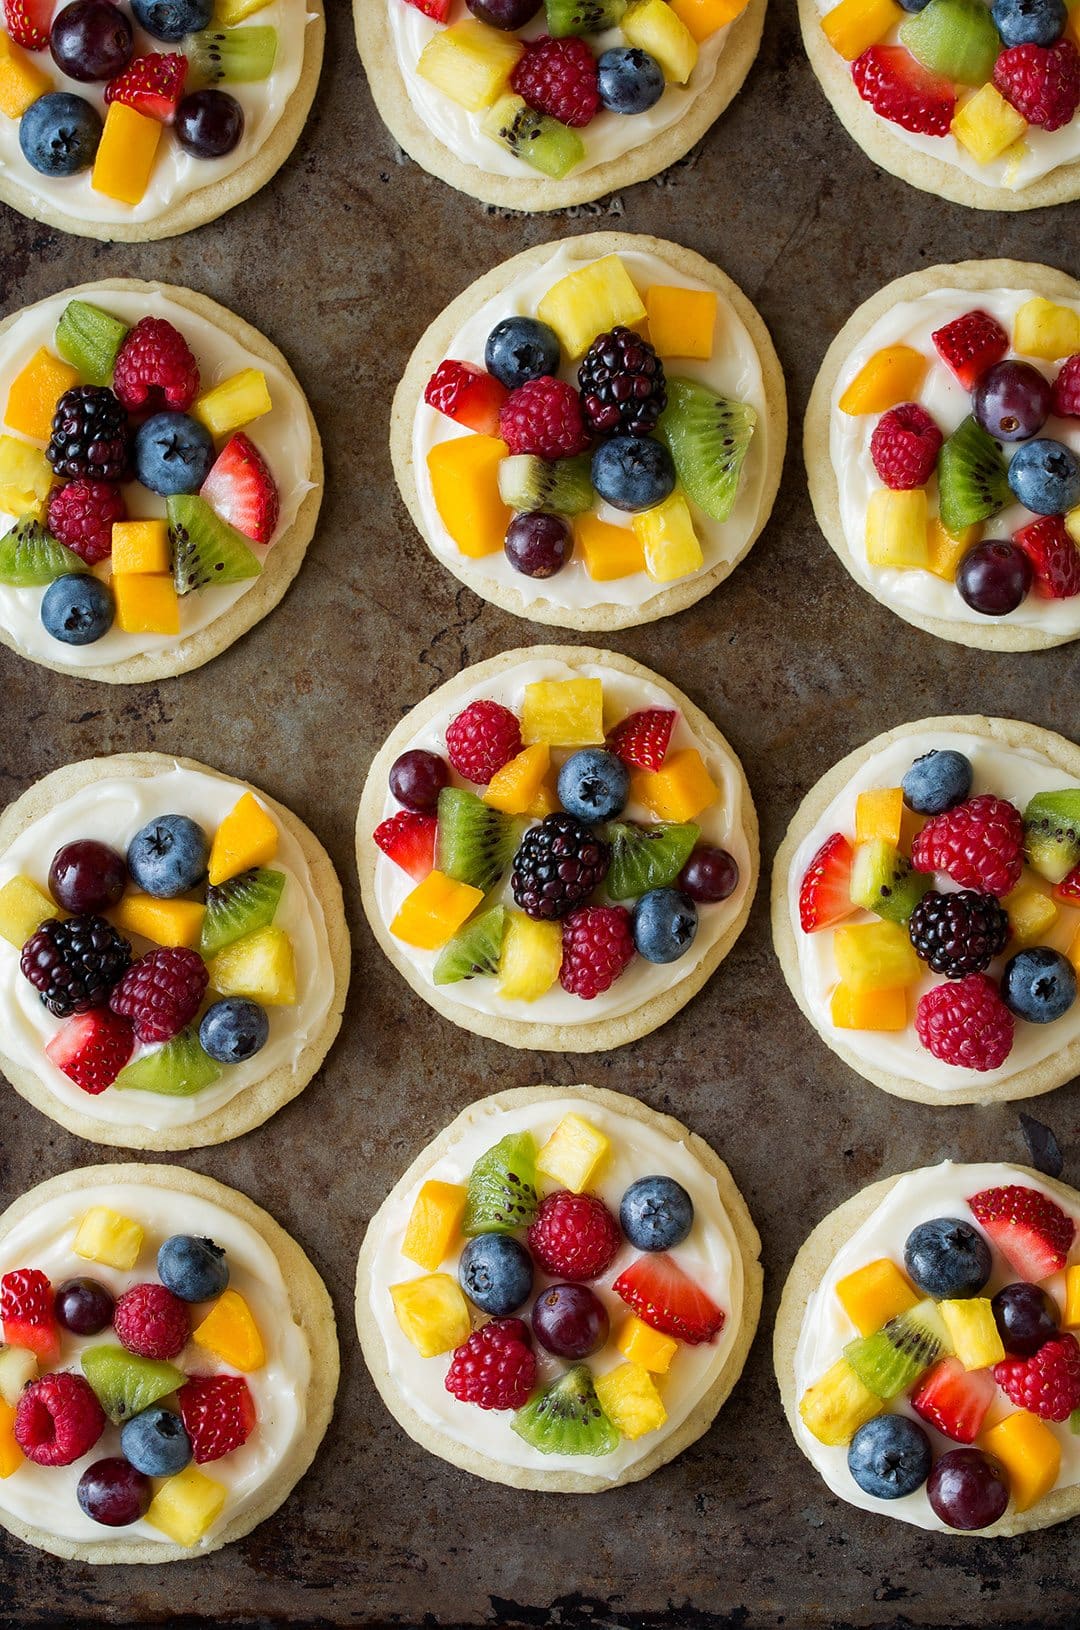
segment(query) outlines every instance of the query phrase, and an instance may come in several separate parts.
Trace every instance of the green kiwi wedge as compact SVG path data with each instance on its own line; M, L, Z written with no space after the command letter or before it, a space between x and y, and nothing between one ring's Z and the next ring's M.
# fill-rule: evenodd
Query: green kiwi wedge
M435 963L432 976L436 985L453 983L479 976L491 976L498 972L507 919L506 908L497 906L468 922L445 946Z
M535 1217L538 1206L535 1140L529 1132L508 1134L476 1160L469 1177L462 1231L467 1238L485 1232L511 1233L529 1226Z
M886 839L876 839L856 846L849 888L852 903L872 912L884 919L899 924L906 923L921 898L934 885L931 874L916 871L908 858L900 854Z
M598 33L619 25L627 9L628 0L545 0L547 32L552 38Z
M436 865L446 876L487 892L500 880L515 854L520 834L520 822L488 805L473 792L448 786L440 792L437 811L437 846Z
M930 0L925 8L909 18L900 28L900 40L923 66L962 85L980 86L991 79L995 61L1001 49L1001 40L988 7L982 0Z
M120 1071L113 1084L115 1090L137 1090L178 1097L192 1096L219 1079L221 1072L219 1065L205 1052L199 1041L197 1029L190 1025L160 1047L145 1053L128 1064Z
M729 518L736 499L742 467L757 424L757 413L752 406L719 396L697 381L668 377L667 384L668 402L657 427L660 435L668 445L682 489L707 516L721 523Z
M645 827L633 823L612 822L605 831L611 847L611 861L606 881L607 894L614 900L635 899L653 889L667 887L674 883L685 865L700 835L700 828L694 823L658 823Z
M209 960L235 941L273 922L287 880L282 872L257 868L243 872L219 885L211 885L207 890L206 907L198 950L204 960Z
M195 495L169 496L166 504L173 555L174 581L178 595L184 595L212 584L229 584L258 576L262 570L261 564L241 534L221 519L205 500Z
M1010 500L1006 466L998 446L973 417L969 415L943 444L939 452L937 466L940 520L946 531L954 535L998 513Z
M64 575L84 573L87 569L82 559L55 538L37 520L22 518L0 538L0 583L16 587L44 586Z
M578 1363L516 1413L511 1422L512 1429L526 1442L544 1454L601 1456L612 1452L620 1443L620 1433L602 1411L588 1365Z
M84 1349L80 1356L81 1369L109 1419L115 1426L123 1423L181 1387L185 1380L185 1375L170 1363L153 1360L133 1354L116 1344L107 1343Z
M952 1345L937 1305L931 1298L919 1303L908 1311L889 1320L882 1329L868 1336L859 1337L847 1344L843 1353L868 1391L885 1400L890 1400L906 1389L943 1354L951 1352Z
M1080 862L1080 789L1066 789L1058 792L1039 793L1029 802L1024 813L1025 854L1029 864L1041 876L1055 884L1061 882Z
M498 469L498 487L503 503L517 512L544 511L571 516L591 509L595 496L591 478L591 459L586 455L549 462L535 455L521 454L502 459Z
M485 134L502 143L516 156L552 179L561 179L583 160L585 153L583 141L577 131L528 106L521 97L510 94L501 97L485 114L481 127Z

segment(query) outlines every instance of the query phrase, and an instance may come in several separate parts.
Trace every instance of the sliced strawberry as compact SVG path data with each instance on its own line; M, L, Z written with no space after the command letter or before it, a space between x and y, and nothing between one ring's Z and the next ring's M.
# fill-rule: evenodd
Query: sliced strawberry
M952 81L926 68L903 46L874 44L852 63L852 76L859 95L882 117L912 132L943 137L948 135L955 110L956 98Z
M1036 577L1036 592L1047 598L1070 598L1080 593L1080 552L1067 530L1062 515L1041 517L1013 534L1013 540L1029 558Z
M188 59L182 53L152 53L133 59L123 73L106 85L104 95L105 103L120 102L161 123L170 124L174 122L177 107L183 93L188 71Z
M445 23L448 19L450 11L451 0L406 0L426 16L440 23Z
M73 1016L67 1020L46 1046L45 1051L52 1063L89 1095L98 1095L110 1086L131 1057L135 1044L134 1030L128 1019L104 1007Z
M373 833L374 842L387 856L416 880L421 881L433 870L437 823L435 816L408 811L399 811L381 823Z
M1052 891L1053 896L1059 903L1080 908L1080 865L1077 865Z
M4 14L8 31L14 41L25 49L37 51L46 49L49 43L54 9L54 0L4 0Z
M664 765L672 733L679 714L673 710L651 708L632 713L619 722L609 734L607 740L607 747L627 764L656 772Z
M970 1444L976 1440L996 1391L996 1385L990 1369L967 1371L957 1358L950 1356L942 1359L925 1375L911 1398L911 1405L921 1417L953 1441Z
M198 1466L219 1459L245 1444L256 1424L256 1409L247 1381L243 1376L224 1373L190 1377L177 1394L181 1418L192 1445L194 1463Z
M817 932L829 927L849 916L855 909L850 897L850 881L854 856L852 845L845 835L834 832L822 845L811 861L800 885L799 906L801 927L805 933Z
M628 1266L614 1281L613 1290L642 1320L653 1328L693 1345L712 1341L723 1327L726 1315L666 1252L643 1255Z
M499 436L500 413L509 396L507 389L491 375L471 364L449 359L439 365L426 386L424 396L425 402L456 422L484 435Z
M60 1359L60 1331L55 1317L52 1287L47 1276L39 1269L17 1269L0 1277L0 1318L3 1324L4 1341L9 1345L28 1349L36 1355L40 1363L48 1367L55 1365Z
M1025 1278L1035 1283L1063 1269L1076 1232L1076 1225L1063 1209L1042 1192L1023 1185L1008 1185L985 1190L969 1198L968 1203L973 1215L1013 1268Z
M247 436L240 431L231 437L216 460L199 493L221 517L245 536L261 544L270 542L278 522L280 510L278 489L268 466L259 450Z
M966 390L972 390L983 372L1006 355L1009 348L1009 336L1001 324L989 314L980 310L972 310L934 332L931 337L940 356Z

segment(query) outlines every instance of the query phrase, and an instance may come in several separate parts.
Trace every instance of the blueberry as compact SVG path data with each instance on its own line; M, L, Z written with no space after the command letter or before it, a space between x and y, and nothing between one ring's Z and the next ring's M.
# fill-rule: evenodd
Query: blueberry
M264 1010L257 1002L244 998L228 998L216 1002L207 1010L200 1023L199 1038L203 1049L216 1061L227 1064L238 1064L256 1055L266 1043L269 1031L269 1020Z
M918 1224L907 1237L904 1250L905 1267L912 1281L929 1296L950 1299L977 1296L991 1275L992 1259L988 1242L971 1224L962 1219L941 1217Z
M968 758L957 750L932 750L916 759L901 781L905 803L916 813L934 815L941 813L963 802L969 796L973 779L973 768Z
M630 782L628 767L615 754L601 749L587 748L573 754L564 764L559 772L557 786L558 796L564 810L587 823L615 818L623 810L629 796Z
M543 322L526 316L512 316L499 321L489 334L485 348L485 365L488 371L508 389L513 390L539 377L558 374L561 357L560 343L553 330Z
M132 879L143 892L158 898L175 898L193 889L203 881L206 875L209 852L209 841L202 827L190 817L174 813L162 816L143 826L128 845L127 866Z
M1067 19L1067 8L1064 0L994 0L991 10L993 19L1005 47L1031 44L1046 47L1054 45L1064 32Z
M638 900L634 913L633 932L636 949L643 958L654 963L668 963L678 960L691 946L696 935L698 922L696 905L688 895L674 888L658 888L649 891Z
M149 1477L168 1477L182 1471L192 1460L192 1446L180 1417L169 1409L155 1405L134 1416L123 1425L121 1433L121 1450L127 1461L138 1471Z
M1019 446L1008 467L1008 483L1015 497L1030 510L1041 515L1060 515L1080 504L1080 460L1065 444L1046 438L1037 438Z
M659 100L665 88L664 72L654 57L640 48L621 46L604 51L597 64L599 94L604 107L615 113L629 115L645 112Z
M147 33L157 40L173 43L180 41L185 35L205 29L208 25L213 9L213 0L132 0L132 10L136 20Z
M929 3L929 0L898 0L902 7L906 12L914 14L923 11Z
M618 436L602 442L593 455L591 466L592 482L599 495L614 507L623 511L636 512L658 506L674 490L676 477L673 461L666 446L650 437Z
M165 1240L159 1249L157 1257L157 1273L163 1285L182 1300L189 1302L200 1302L219 1296L229 1284L229 1271L224 1250L209 1239L177 1234Z
M138 480L150 490L162 496L196 493L204 483L216 456L212 436L204 426L188 415L177 412L162 412L153 415L141 425L135 435L133 451L134 470Z
M635 1249L647 1251L663 1251L675 1247L688 1237L694 1218L694 1208L688 1192L673 1178L653 1175L638 1179L625 1191L620 1204L619 1219L624 1233Z
M93 643L102 638L112 626L115 611L112 593L107 584L89 574L73 573L56 578L45 591L40 608L41 621L47 632L54 638L67 644L80 646Z
M1007 1007L1018 1017L1032 1023L1050 1023L1062 1017L1074 1003L1077 993L1077 975L1070 961L1060 952L1044 946L1036 946L1019 952L1006 963L1001 980L1001 995Z
M528 1252L515 1237L496 1233L479 1234L469 1240L461 1254L458 1267L459 1282L467 1297L482 1311L494 1317L504 1317L518 1310L531 1294L533 1282L533 1264Z
M913 1493L925 1483L931 1470L932 1457L929 1436L919 1425L906 1416L888 1413L875 1417L858 1429L851 1441L848 1452L848 1465L852 1478L864 1492L878 1499L897 1499Z
M93 106L83 98L65 91L45 94L31 104L20 121L19 140L22 152L28 163L41 174L52 177L68 177L87 169L94 163L103 128L101 117Z

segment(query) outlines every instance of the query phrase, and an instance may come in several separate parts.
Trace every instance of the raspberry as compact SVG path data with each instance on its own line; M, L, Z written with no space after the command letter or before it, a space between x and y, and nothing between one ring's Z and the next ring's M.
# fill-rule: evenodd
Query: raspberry
M610 862L610 847L589 827L571 814L550 814L538 825L527 831L514 858L511 885L515 901L528 916L541 920L554 920L564 917L585 900L606 876Z
M185 412L191 405L199 391L200 373L195 358L182 334L163 318L143 317L127 334L119 351L114 368L113 389L118 399L129 412L141 411L154 412L169 409Z
M208 984L207 968L201 957L193 950L178 947L156 949L141 957L125 974L112 993L109 1004L113 1012L131 1020L138 1040L145 1043L167 1042L188 1024L197 1011Z
M14 1421L14 1434L23 1454L36 1464L52 1467L67 1466L83 1456L97 1443L106 1425L106 1417L96 1395L85 1378L76 1374L64 1372L45 1376L28 1384L19 1398Z
M981 972L1004 950L1009 936L1009 920L1006 912L995 896L968 890L943 894L931 890L916 904L909 921L909 933L912 945L921 959L928 962L933 971L954 979Z
M1080 353L1076 353L1068 358L1062 365L1052 387L1052 413L1059 417L1080 417Z
M67 390L59 399L52 422L52 434L46 450L46 457L58 477L120 483L128 477L130 458L130 429L124 408L109 387L80 385Z
M447 753L453 768L467 780L479 785L486 785L498 771L522 751L522 741L519 722L515 714L501 704L486 699L470 703L449 725L446 732Z
M163 1285L155 1282L135 1284L120 1296L116 1303L113 1322L116 1336L127 1350L142 1357L155 1360L170 1360L182 1351L190 1335L190 1317L187 1305Z
M584 423L579 396L570 384L550 376L542 376L512 391L500 415L499 434L512 454L532 454L551 460L576 455L586 450L590 439Z
M655 771L663 767L673 730L678 716L674 710L653 708L639 711L625 717L607 736L607 747L629 765Z
M1066 528L1063 516L1043 516L1013 534L1013 540L1030 559L1035 576L1037 592L1046 598L1068 598L1080 593L1080 552Z
M53 489L48 500L47 521L49 532L91 566L111 556L113 523L125 519L127 513L121 489L116 485L102 481L76 480Z
M1080 53L1068 39L1060 39L1051 48L1026 43L1003 50L997 58L993 72L993 83L1002 96L1030 123L1051 132L1068 125L1080 103Z
M917 871L943 872L962 887L1003 897L1018 883L1023 865L1024 836L1022 815L1010 802L985 793L932 818L915 839L911 856Z
M667 403L665 375L662 364L652 346L633 331L623 327L617 327L593 341L579 367L578 380L584 421L594 435L647 435L654 429Z
M551 116L566 126L583 127L589 124L599 109L600 101L596 63L587 43L579 37L552 39L543 36L525 44L525 51L515 66L510 81L512 88L531 108Z
M950 80L923 67L904 47L874 44L852 63L852 76L859 95L881 116L912 132L938 136L948 136L957 98Z
M594 1194L563 1191L550 1194L542 1200L536 1218L528 1229L527 1242L533 1257L546 1272L559 1279L575 1282L595 1279L609 1267L618 1253L622 1239L620 1227L604 1203Z
M904 403L885 412L872 433L870 451L876 472L885 485L894 490L910 490L924 486L934 472L938 453L943 440L942 433L928 412L916 403Z
M177 1393L181 1419L191 1441L195 1464L203 1464L221 1458L246 1442L256 1423L256 1409L247 1383L243 1376L221 1373L216 1375L191 1377Z
M1016 1406L1047 1421L1064 1422L1080 1404L1080 1348L1074 1335L1065 1333L1048 1340L1031 1358L1008 1358L993 1366L993 1377Z
M508 1318L490 1321L474 1332L453 1354L445 1380L446 1389L460 1401L473 1403L486 1410L519 1409L526 1403L535 1383L536 1363L529 1341L528 1329L521 1319Z
M932 1055L946 1063L981 1072L998 1068L1009 1056L1013 1042L1014 1020L1001 998L994 982L985 973L973 973L958 981L939 985L924 994L918 1001L915 1019L916 1030L922 1044Z
M39 992L43 1003L50 1012L60 1018L107 1004L110 992L129 968L131 947L103 917L83 914L64 921L49 918L23 946L20 959L21 972Z
M584 907L571 913L566 919L563 929L563 954L559 977L562 988L588 1001L608 989L625 969L635 954L630 915L622 906Z

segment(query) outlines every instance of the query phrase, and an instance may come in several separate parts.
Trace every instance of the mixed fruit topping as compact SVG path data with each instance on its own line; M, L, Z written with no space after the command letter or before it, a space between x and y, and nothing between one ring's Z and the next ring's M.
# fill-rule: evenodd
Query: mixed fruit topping
M401 1246L402 1255L427 1272L389 1287L398 1324L423 1358L450 1358L444 1386L460 1403L513 1412L512 1429L541 1454L600 1456L661 1427L667 1418L661 1389L681 1346L714 1342L727 1316L674 1254L695 1227L694 1205L685 1188L668 1175L642 1175L623 1192L617 1217L592 1188L613 1147L607 1136L581 1114L565 1114L539 1151L531 1132L510 1133L477 1159L466 1185L427 1179L417 1194ZM610 1354L613 1319L618 1362L598 1374L584 1360ZM612 1268L627 1244L640 1254L612 1278ZM450 1256L457 1258L456 1276L443 1268Z
M222 1067L244 1063L258 1053L269 1038L269 1008L294 1005L298 997L294 950L288 934L274 922L286 884L286 875L269 867L279 844L275 821L250 793L245 793L211 838L194 819L173 812L153 819L135 834L124 855L101 841L80 838L59 848L50 865L47 888L22 873L0 886L0 936L18 950L20 969L48 1013L63 1021L43 1049L51 1063L85 1092L95 1096L110 1088L191 1097L221 1078Z
M54 333L54 351L41 346L11 382L0 437L0 512L15 519L0 537L0 586L43 590L39 617L48 636L64 644L82 646L101 640L114 625L124 634L181 635L181 599L208 586L239 583L259 575L280 514L279 492L266 459L242 429L273 408L264 372L250 366L210 387L203 387L198 363L184 336L167 319L145 316L131 327L104 308L77 298L67 303Z
M799 914L803 934L831 932L838 981L830 997L832 1023L841 1030L903 1032L912 1026L910 995L915 986L924 987L914 1004L913 1026L921 1046L947 1064L982 1073L1003 1067L1013 1048L1016 1024L1054 1024L1074 1006L1080 969L1080 787L1038 793L1021 809L994 792L973 792L974 768L963 752L936 748L913 762L900 787L864 789L856 798L854 834L835 831L821 845L800 881ZM929 973L945 976L925 989Z
M1080 10L1060 0L907 0L841 0L820 19L830 45L849 63L857 93L881 117L923 137L952 138L979 167L1004 159L1003 183L1009 186L1028 152L1025 139L1031 130L1052 133L1071 124L1080 102Z
M983 617L1004 617L1015 611L1030 593L1054 600L1080 594L1080 457L1067 438L1080 447L1080 312L1036 296L1018 306L1011 336L994 316L973 308L933 333L934 357L902 343L877 351L846 387L838 402L841 414L877 417L868 447L881 487L872 492L866 511L865 554L871 566L930 573L953 584L964 603ZM939 426L917 397L941 367L970 395L970 409L955 429ZM1008 506L1019 504L1030 513L1009 537L985 537L987 523Z
M1080 1328L1080 1262L1067 1266L1076 1236L1076 1222L1043 1191L1016 1184L985 1189L966 1200L972 1218L936 1217L915 1227L904 1242L903 1267L887 1256L868 1263L836 1282L836 1297L856 1333L827 1373L807 1389L798 1405L803 1422L821 1444L848 1448L848 1470L859 1488L877 1500L900 1499L924 1488L932 1511L950 1529L981 1530L1002 1518L1011 1499L1015 1512L1027 1511L1056 1486L1063 1448L1054 1424L1080 1431L1080 1346L1072 1331Z
M667 376L664 362L679 357L707 360L713 357L718 298L713 291L656 285L640 292L624 262L614 253L584 265L557 281L540 300L535 317L511 315L496 323L485 343L484 367L450 358L441 362L426 387L424 402L471 433L437 441L427 455L428 474L439 518L463 555L475 560L502 551L515 571L534 579L549 579L578 557L590 579L599 583L642 573L664 585L700 571L705 559L698 533L701 519L724 523L732 513L757 416L753 406L718 395L696 379Z
M494 976L502 999L535 1002L558 981L565 991L588 1001L608 990L638 956L652 963L673 963L690 951L698 929L698 908L726 900L739 884L739 866L726 850L702 842L697 818L718 803L720 792L696 746L671 748L678 712L653 707L623 716L605 736L602 679L538 680L526 685L520 717L504 704L484 699L471 702L445 729L445 756L425 749L410 749L393 762L389 790L403 808L383 821L372 834L379 849L417 882L390 922L390 932L406 945L438 954L431 973L436 986Z
M234 151L242 137L246 118L241 101L221 84L236 86L268 79L277 55L278 30L268 25L236 26L267 6L271 0L131 0L128 9L112 0L74 0L58 9L54 0L1 0L6 32L0 32L0 115L18 122L20 150L30 168L53 181L89 172L91 189L109 200L132 207L140 205L151 182L166 129L185 154L204 160L220 159Z
M177 1544L195 1546L223 1511L229 1489L199 1469L234 1453L258 1427L255 1401L246 1377L267 1362L263 1338L246 1299L232 1286L226 1252L211 1239L177 1234L162 1240L156 1254L156 1278L145 1278L146 1234L139 1221L100 1204L83 1214L70 1245L73 1257L96 1266L101 1278L77 1274L55 1285L39 1267L22 1267L0 1276L0 1309L4 1345L0 1347L0 1479L17 1478L30 1464L49 1469L88 1460L75 1489L78 1505L91 1521L113 1529L144 1521Z

